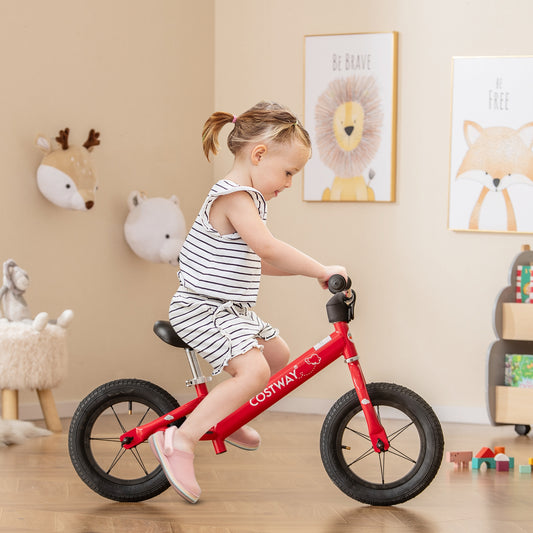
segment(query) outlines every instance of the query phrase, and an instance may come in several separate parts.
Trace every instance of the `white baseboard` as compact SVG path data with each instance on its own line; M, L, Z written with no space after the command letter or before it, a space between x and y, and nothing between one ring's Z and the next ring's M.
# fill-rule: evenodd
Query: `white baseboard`
M269 410L275 412L290 412L306 414L314 414L325 415L329 410L335 401L330 399L310 398L293 397L289 396L282 399ZM441 422L477 424L490 424L486 409L482 407L438 406L434 409ZM19 405L19 418L25 420L39 420L43 418L42 412L39 403L28 404ZM79 403L75 401L68 402L58 402L56 405L58 412L60 418L71 418ZM182 397L178 395L177 399L182 404L191 399L190 396Z

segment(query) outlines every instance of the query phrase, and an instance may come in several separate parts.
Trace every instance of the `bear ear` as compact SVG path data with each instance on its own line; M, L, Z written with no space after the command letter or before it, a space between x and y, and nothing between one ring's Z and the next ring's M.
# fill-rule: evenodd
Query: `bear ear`
M174 195L172 195L169 199L177 206L179 207L180 204L179 201L178 197Z
M48 138L41 134L40 134L36 137L35 142L35 144L43 153L48 154L51 150L51 146L50 141Z
M145 197L146 197L144 193L137 191L133 191L129 194L127 202L130 210L138 206L144 201Z

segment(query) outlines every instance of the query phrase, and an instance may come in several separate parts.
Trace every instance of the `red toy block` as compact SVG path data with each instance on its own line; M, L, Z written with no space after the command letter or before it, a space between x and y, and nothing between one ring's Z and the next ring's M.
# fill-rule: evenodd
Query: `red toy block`
M484 447L476 454L475 458L493 458L495 455L493 451L490 448Z

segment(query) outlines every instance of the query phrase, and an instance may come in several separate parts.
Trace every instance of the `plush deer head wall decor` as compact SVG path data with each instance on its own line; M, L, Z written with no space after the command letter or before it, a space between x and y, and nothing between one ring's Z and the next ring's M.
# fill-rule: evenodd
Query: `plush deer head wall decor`
M90 210L94 205L97 184L96 177L93 165L88 153L96 146L100 144L99 135L94 129L90 130L88 137L83 146L69 146L69 128L64 128L55 139L60 146L56 150L52 149L51 141L43 135L39 135L36 140L36 145L45 154L37 171L37 182L39 190L49 201L61 207L78 210Z

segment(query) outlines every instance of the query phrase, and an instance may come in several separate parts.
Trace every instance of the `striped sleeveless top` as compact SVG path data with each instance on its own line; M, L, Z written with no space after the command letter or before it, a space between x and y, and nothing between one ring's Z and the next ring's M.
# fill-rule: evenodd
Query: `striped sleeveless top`
M209 215L212 204L218 197L240 191L248 192L256 205L260 217L266 224L267 214L266 201L260 192L252 187L240 186L226 179L218 182L211 189L182 247L179 258L180 269L178 275L180 286L192 292L212 298L240 303L250 308L256 303L261 277L261 259L242 239L238 233L221 235L209 224Z

